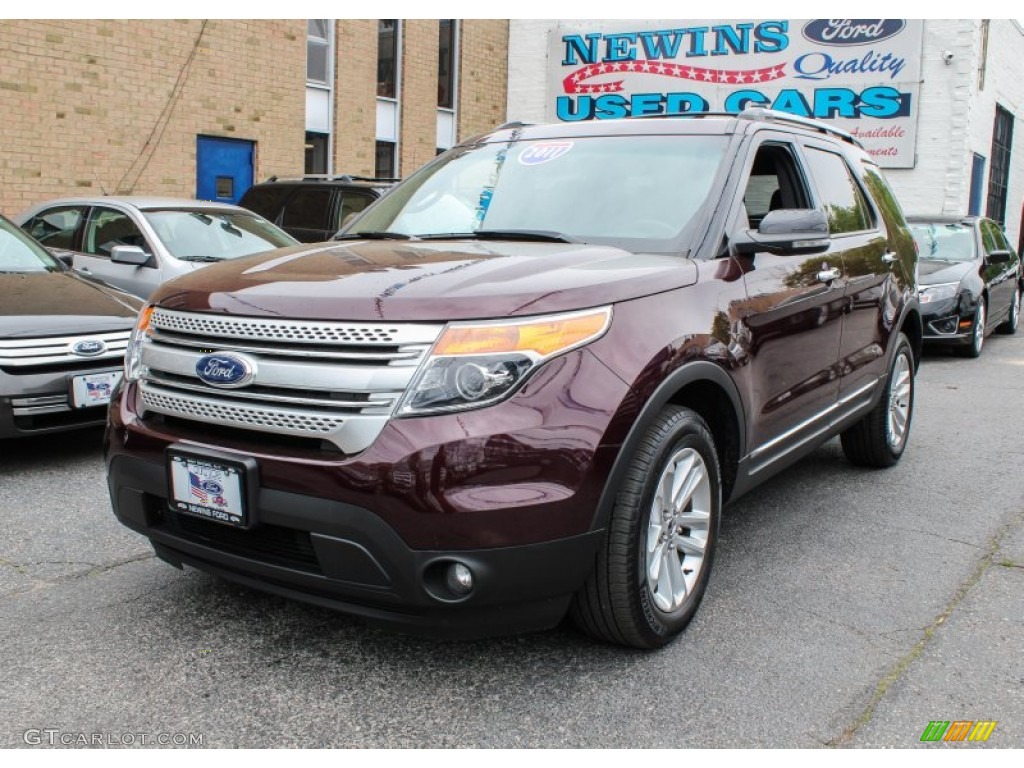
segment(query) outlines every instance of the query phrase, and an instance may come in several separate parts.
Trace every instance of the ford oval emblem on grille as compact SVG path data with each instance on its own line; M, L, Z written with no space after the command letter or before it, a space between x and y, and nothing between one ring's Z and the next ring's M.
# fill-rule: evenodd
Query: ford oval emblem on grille
M197 377L204 382L213 386L228 388L235 388L248 385L252 380L255 373L255 364L251 359L236 354L222 353L215 353L202 356L196 363L195 369Z
M76 355L86 357L98 356L108 350L106 343L100 340L87 339L79 341L71 345L71 352Z

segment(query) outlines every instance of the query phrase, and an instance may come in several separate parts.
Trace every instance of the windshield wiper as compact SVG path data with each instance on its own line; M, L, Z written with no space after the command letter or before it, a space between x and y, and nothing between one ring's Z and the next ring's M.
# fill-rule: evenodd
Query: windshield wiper
M214 256L210 255L187 255L183 256L178 256L177 258L184 261L197 262L217 262L225 260L225 257Z
M479 230L461 233L445 233L421 235L419 239L428 240L461 239L500 240L575 243L579 241L568 235L554 231L544 230L512 229L494 229L492 230Z
M337 240L365 239L388 240L407 240L414 239L409 235L397 232L383 231L360 231L360 232L336 234L332 239Z

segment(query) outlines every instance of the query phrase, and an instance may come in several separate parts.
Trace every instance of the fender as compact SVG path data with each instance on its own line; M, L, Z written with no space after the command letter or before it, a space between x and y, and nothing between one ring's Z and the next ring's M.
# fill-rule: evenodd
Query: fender
M709 381L720 386L730 399L739 425L739 456L746 454L746 424L745 411L737 387L729 375L718 365L709 361L699 360L682 365L666 377L646 400L621 446L602 492L591 528L592 531L606 528L619 486L640 441L658 413L683 387L696 382Z

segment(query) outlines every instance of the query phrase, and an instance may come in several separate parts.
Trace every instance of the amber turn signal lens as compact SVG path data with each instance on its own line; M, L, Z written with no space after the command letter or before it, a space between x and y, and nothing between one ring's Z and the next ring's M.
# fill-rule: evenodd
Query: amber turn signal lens
M518 323L478 325L457 325L447 328L433 350L433 356L471 355L518 352L533 352L543 359L591 340L603 333L608 324L610 309L604 308L587 313L547 317L543 319Z
M143 333L149 330L151 319L154 309L153 305L146 305L140 312L137 319L136 329L137 333Z

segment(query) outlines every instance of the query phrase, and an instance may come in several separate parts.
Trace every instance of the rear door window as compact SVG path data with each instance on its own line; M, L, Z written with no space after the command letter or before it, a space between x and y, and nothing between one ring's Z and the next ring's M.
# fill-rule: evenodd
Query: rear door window
M808 146L806 154L820 199L829 222L830 234L837 235L865 231L875 228L874 216L859 186L854 179L847 164L840 155Z

